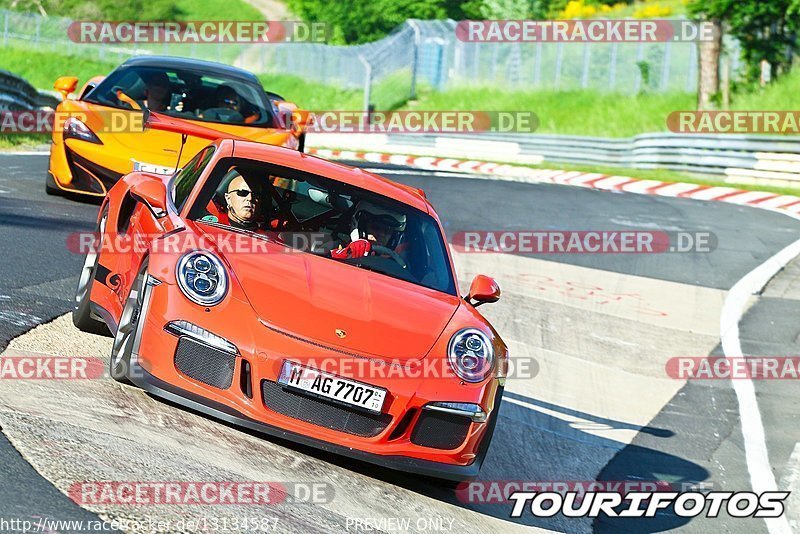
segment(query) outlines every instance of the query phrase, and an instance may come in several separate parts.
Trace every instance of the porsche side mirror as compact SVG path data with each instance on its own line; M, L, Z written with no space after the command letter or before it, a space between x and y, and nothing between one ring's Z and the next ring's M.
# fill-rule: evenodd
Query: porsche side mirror
M165 183L159 179L145 179L132 186L130 192L133 199L145 205L152 215L157 219L164 218L167 214L166 206L167 204L167 193Z
M478 274L472 281L467 299L469 301L475 301L474 306L476 307L482 304L495 302L500 299L501 292L500 287L494 279L485 275Z
M66 100L69 94L73 93L76 90L78 82L78 78L73 76L62 76L57 79L54 84L54 89L59 92L62 96L63 100Z

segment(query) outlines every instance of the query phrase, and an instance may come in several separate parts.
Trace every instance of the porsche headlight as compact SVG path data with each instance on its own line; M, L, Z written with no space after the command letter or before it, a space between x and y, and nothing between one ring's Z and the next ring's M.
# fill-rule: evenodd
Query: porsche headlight
M180 288L186 297L197 304L205 306L213 306L222 301L227 291L228 281L226 272L220 260L214 255L209 252L201 251L193 251L182 256L177 265L176 272L176 277Z
M448 361L457 375L466 382L479 382L485 379L491 372L494 360L494 351L491 341L488 336L478 329L466 328L455 333L448 344Z

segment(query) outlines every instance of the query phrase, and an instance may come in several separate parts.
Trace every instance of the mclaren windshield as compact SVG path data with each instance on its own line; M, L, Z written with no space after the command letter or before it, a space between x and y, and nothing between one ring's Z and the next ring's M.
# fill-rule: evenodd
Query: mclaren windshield
M275 127L274 113L261 85L239 78L225 78L224 73L212 73L197 69L178 69L128 66L114 71L89 93L85 100L96 104L123 109L147 109L174 117L205 122L266 128Z
M279 241L288 247L454 295L456 290L444 240L437 222L428 214L413 207L366 190L323 177L267 163L238 158L223 158L217 164L189 212L189 219Z

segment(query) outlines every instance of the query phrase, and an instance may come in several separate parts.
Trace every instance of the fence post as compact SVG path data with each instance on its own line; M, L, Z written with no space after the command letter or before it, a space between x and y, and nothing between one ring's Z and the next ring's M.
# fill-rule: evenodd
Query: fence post
M615 41L611 43L611 55L609 65L609 87L612 92L615 87L616 83L616 75L618 56L618 43Z
M372 69L371 65L367 59L366 59L362 53L358 57L364 67L365 74L364 79L364 112L369 113L370 109L371 87L371 83Z
M661 81L660 85L661 87L661 91L667 91L669 82L670 69L671 53L671 41L666 41L664 44L662 63Z
M7 46L8 40L8 36L9 16L9 12L7 11L5 12L4 23L4 46Z
M534 86L540 86L541 76L542 49L544 45L542 42L536 42L536 50L534 62Z
M259 50L259 59L260 63L259 72L261 73L265 73L265 47L260 47L256 49Z
M491 79L496 81L497 77L498 58L500 43L499 43L492 46L491 67Z
M588 87L589 73L589 66L591 53L590 52L590 43L584 43L583 58L583 64L581 80L581 87L585 89Z
M479 40L473 44L472 50L474 51L473 58L473 66L472 81L476 83L479 79L480 67L480 53L483 48Z
M639 93L641 88L642 80L642 70L640 64L644 57L644 47L642 42L639 42L637 46L636 57L636 74L634 86L634 93Z
M554 83L554 88L558 89L560 85L561 72L562 68L563 56L563 43L560 41L556 43L556 67Z
M686 86L685 88L688 93L697 89L697 55L699 43L695 44L693 42L690 46L690 56L688 68Z
M419 52L421 40L421 35L420 30L417 24L414 20L409 19L407 22L411 27L414 33L413 43L412 58L411 86L410 91L410 100L416 100L416 90Z

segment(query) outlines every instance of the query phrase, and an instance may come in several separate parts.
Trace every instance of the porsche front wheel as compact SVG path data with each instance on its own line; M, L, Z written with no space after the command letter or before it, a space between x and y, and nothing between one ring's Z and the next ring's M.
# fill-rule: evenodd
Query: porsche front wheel
M147 272L147 263L145 261L132 285L128 297L125 302L113 343L110 360L110 374L116 380L128 384L128 372L130 368L132 354L142 310L146 288Z
M93 317L91 311L90 298L99 259L99 240L98 246L87 252L80 275L75 298L75 306L72 313L73 323L78 329L85 332L102 335L108 335L108 328L103 322ZM108 214L106 209L102 215L98 224L96 234L101 240L104 233Z

